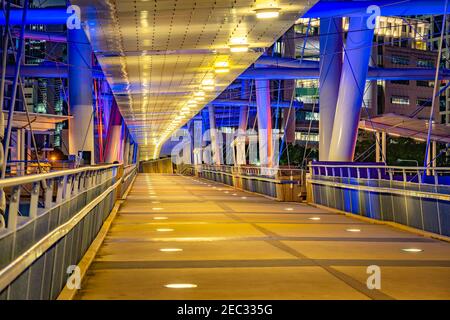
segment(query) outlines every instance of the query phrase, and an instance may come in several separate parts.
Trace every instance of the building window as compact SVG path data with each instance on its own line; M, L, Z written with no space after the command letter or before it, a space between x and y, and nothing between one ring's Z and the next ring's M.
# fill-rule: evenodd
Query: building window
M417 80L416 84L418 85L416 86L425 87L434 87L434 81L427 81L421 80Z
M392 96L391 99L391 103L394 104L405 105L409 105L409 97L403 96Z
M296 140L299 141L319 142L319 134L315 133L312 133L296 132L295 135Z
M418 59L417 62L417 67L429 68L433 68L434 66L434 61L430 59Z
M391 84L409 85L410 84L409 80L393 80L392 79Z
M319 121L319 113L317 112L306 112L305 115L305 120L310 121Z
M391 57L391 62L392 64L403 65L409 65L409 58L407 56L393 55Z
M432 100L428 98L417 98L416 105L418 107L431 107L432 103Z

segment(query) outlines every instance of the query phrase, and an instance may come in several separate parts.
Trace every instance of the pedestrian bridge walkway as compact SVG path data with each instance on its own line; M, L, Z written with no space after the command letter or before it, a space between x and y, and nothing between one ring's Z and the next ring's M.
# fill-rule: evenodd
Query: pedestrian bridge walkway
M450 299L450 244L383 225L375 224L299 203L278 202L262 196L240 191L224 185L196 178L174 175L139 174L130 192L122 205L77 294L76 299ZM368 277L367 268L372 265L380 266L381 275L381 290L371 290L365 285Z

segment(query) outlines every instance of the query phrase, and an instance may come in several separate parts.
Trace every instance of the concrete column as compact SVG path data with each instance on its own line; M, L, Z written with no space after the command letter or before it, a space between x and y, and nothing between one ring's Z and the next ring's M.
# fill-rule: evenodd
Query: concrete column
M328 160L336 108L339 90L339 84L341 76L342 66L342 53L343 47L342 24L342 18L323 18L320 21L320 36L320 62L319 85L319 102L320 106L319 117L319 158L322 162Z
M120 153L122 149L123 140L122 133L122 117L115 102L112 107L110 118L110 123L108 129L106 141L105 156L105 163L112 163L116 161L121 162L121 157Z
M368 65L371 52L374 30L367 27L367 17L351 17L350 20L343 65L339 89L339 92L333 126L330 150L328 160L333 161L353 161L354 153L358 130L361 109L368 69Z
M273 163L272 133L271 109L270 98L270 80L256 80L255 83L256 94L257 110L258 128L259 150L259 157L260 163L262 167L272 167Z
M129 134L125 135L127 136L125 140L124 147L123 163L124 165L128 165L129 163L130 145L130 139Z
M86 35L82 29L68 30L68 62L69 66L68 71L70 112L73 118L69 120L69 153L79 155L80 151L90 153L90 164L94 164L95 157L94 150L94 121L93 117L92 78L92 50Z
M213 163L217 165L221 165L222 163L222 147L221 149L222 144L220 143L223 137L219 137L218 134L219 134L216 128L215 107L211 104L208 105L208 110L210 127L211 145L213 157Z
M246 143L246 136L245 136L247 129L248 121L249 105L244 105L240 107L239 121L238 134L236 138L237 139L236 148L236 160L235 165L246 165L246 153L245 149ZM241 99L249 99L249 86L248 81L242 79L241 95Z
M193 140L194 163L198 165L202 164L203 159L202 158L202 146L203 140L202 142L203 134L203 121L195 120L194 123L193 128L194 126L193 132L193 136L191 137Z

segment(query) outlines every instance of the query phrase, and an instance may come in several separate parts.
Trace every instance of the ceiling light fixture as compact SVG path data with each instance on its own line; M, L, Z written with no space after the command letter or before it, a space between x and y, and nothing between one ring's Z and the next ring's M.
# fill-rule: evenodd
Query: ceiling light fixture
M281 9L279 8L273 7L271 8L265 8L257 9L255 10L256 16L259 19L266 19L277 18L279 15Z
M218 73L225 73L229 72L229 65L228 61L219 61L215 63L215 72Z
M423 250L418 248L406 248L402 249L402 251L415 253L420 252L424 251Z
M181 283L176 283L174 284L166 284L165 287L167 288L176 289L180 289L195 288L198 286L194 284L190 284L186 283L185 284Z
M230 46L229 44L230 51L234 53L239 53L248 52L249 46L248 44L231 44Z
M219 74L222 73L227 73L229 72L229 68L219 68L215 69L215 72Z

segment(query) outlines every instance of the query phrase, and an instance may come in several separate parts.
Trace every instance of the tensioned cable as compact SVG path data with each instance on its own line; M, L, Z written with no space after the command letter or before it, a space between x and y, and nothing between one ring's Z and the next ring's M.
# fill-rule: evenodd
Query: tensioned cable
M426 146L425 154L424 159L424 168L429 166L431 162L427 163L428 159L428 155L432 130L433 123L434 109L436 102L436 95L438 91L438 82L440 66L440 63L442 55L443 38L444 38L445 29L447 14L448 0L446 0L444 8L444 15L442 21L441 34L440 38L438 55L436 63L435 81L434 85L433 96L429 119L428 124L428 130ZM426 172L425 169L423 175L425 176Z

